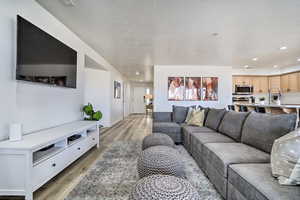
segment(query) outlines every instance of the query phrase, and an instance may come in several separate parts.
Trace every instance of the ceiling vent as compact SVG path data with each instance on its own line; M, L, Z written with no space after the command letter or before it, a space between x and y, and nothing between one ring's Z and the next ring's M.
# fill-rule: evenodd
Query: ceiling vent
M67 6L74 7L76 5L76 1L78 0L61 0L64 5Z

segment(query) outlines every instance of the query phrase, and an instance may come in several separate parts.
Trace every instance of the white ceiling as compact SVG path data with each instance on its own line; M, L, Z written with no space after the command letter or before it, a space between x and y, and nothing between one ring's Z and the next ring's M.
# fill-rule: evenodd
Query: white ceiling
M278 66L285 67L300 64L297 60L300 56L300 0L294 0L73 0L76 6L66 6L63 2L68 0L36 0L104 57L122 73L132 80L139 80L152 81L152 65L214 65L240 67L246 65L259 68ZM279 50L280 46L288 46L286 51ZM258 57L258 61L252 61L254 57ZM140 72L139 76L135 75L136 70ZM218 33L218 36L213 36L212 33Z

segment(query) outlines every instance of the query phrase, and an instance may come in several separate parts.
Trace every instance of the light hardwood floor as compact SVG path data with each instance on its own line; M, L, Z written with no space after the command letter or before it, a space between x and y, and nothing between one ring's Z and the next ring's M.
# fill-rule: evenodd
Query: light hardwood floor
M100 148L98 149L94 147L82 157L76 161L62 172L47 183L34 193L34 200L63 200L66 196L77 184L85 174L87 170L102 154L114 141L120 141L137 140L141 141L144 137L152 132L152 120L150 116L142 115L131 115L112 127L108 129L101 133L100 138ZM25 198L15 197L0 197L1 200L20 200Z

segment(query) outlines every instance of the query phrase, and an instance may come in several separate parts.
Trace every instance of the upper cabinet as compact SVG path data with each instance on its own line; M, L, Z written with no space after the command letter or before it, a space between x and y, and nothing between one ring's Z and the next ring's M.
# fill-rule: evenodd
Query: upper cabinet
M292 92L298 92L300 88L299 85L300 79L298 71L297 73L293 73L281 75L281 90L283 93Z
M281 86L281 77L279 76L270 76L269 79L269 88L272 93L276 93L280 92Z
M235 85L242 85L253 86L253 92L254 94L263 93L268 93L269 91L273 93L277 93L280 92L284 93L291 92L300 92L300 72L296 72L292 73L275 76L233 76L233 92L235 88Z
M264 76L256 76L258 77L254 76L256 77L252 77L253 88L253 92L254 94L261 93L268 93L269 85L268 81L268 77Z

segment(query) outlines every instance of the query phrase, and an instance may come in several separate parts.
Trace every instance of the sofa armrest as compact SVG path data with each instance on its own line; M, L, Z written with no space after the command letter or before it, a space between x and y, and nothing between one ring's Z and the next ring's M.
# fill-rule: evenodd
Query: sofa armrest
M153 112L153 122L171 122L172 120L172 113L170 112Z

